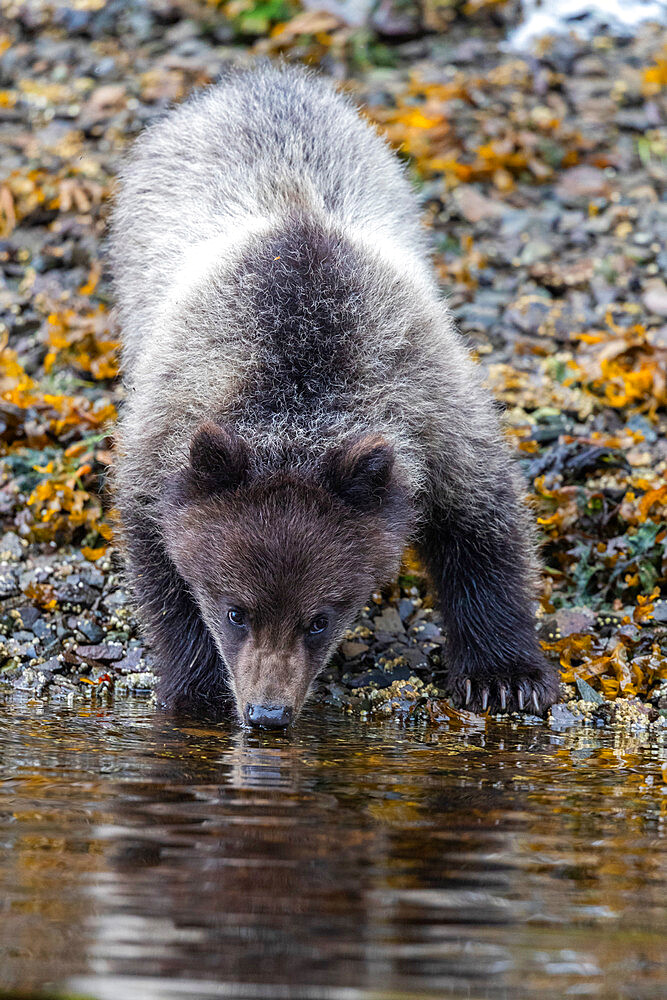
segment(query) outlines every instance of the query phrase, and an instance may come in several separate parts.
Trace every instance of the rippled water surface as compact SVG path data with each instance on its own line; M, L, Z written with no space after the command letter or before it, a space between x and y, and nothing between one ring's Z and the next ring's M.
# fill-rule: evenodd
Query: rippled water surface
M19 990L122 1000L227 997L402 1000L409 998L658 998L667 996L667 796L664 747L651 746L642 737L551 732L546 726L489 722L486 728L407 730L393 722L365 723L311 710L290 737L174 723L157 711L121 705L105 710L0 706L0 985L13 997Z

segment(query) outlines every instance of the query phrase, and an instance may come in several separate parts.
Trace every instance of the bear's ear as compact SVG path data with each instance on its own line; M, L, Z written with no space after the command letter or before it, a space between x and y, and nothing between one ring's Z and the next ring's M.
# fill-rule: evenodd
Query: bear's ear
M348 440L334 449L326 456L324 464L325 482L329 490L350 506L361 511L376 510L383 506L388 497L394 463L394 449L388 442L378 435L367 435Z
M212 422L206 422L199 427L191 442L189 476L194 491L200 495L209 495L237 488L246 478L248 470L248 457L245 443L232 429L218 425Z
M168 479L165 485L164 500L168 506L182 507L235 488L246 480L248 469L248 457L245 444L232 429L219 426L211 422L206 422L200 426L192 439L188 464Z

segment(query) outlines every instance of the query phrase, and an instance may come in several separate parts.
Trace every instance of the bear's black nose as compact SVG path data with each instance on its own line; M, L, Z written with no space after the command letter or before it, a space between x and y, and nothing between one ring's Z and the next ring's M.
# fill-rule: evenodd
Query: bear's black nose
M291 707L282 705L276 705L248 704L246 707L246 716L247 720L252 726L264 728L283 728L289 725L293 716L293 711Z

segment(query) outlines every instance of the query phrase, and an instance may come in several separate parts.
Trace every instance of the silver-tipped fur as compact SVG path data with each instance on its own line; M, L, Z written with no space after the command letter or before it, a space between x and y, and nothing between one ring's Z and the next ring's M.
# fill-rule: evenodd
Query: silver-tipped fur
M145 131L123 167L112 225L111 248L127 394L119 431L117 489L132 576L147 629L162 659L164 696L174 704L211 706L219 700L223 659L242 716L244 710L229 645L196 580L182 578L174 531L209 531L209 518L233 517L195 501L192 483L174 502L174 477L182 476L197 429L211 421L236 436L223 450L243 449L243 470L225 496L243 518L244 490L286 475L328 490L330 457L375 434L391 452L391 475L406 499L404 514L390 522L396 540L368 577L393 571L400 549L410 538L420 546L441 596L447 629L451 688L457 700L479 707L522 704L522 683L541 711L553 698L556 683L535 642L530 606L534 566L529 518L518 498L520 487L492 402L437 290L415 198L401 166L385 143L329 81L303 69L267 66L234 74L199 93ZM219 566L212 551L207 573L232 586L228 560ZM347 607L331 633L328 653L355 609ZM197 510L185 521L173 512L187 502ZM381 514L365 512L371 532ZM338 522L329 545L343 530Z

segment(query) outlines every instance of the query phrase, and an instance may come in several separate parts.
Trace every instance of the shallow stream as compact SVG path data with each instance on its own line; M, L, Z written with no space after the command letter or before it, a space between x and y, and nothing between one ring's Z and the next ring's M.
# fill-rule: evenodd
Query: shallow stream
M227 997L326 1000L407 1000L411 998L657 998L667 996L667 750L626 734L580 730L557 733L540 724L494 722L456 729L405 728L392 721L367 723L311 708L290 736L245 732L232 728L175 724L156 710L127 703L104 709L0 705L0 993L138 1000Z

